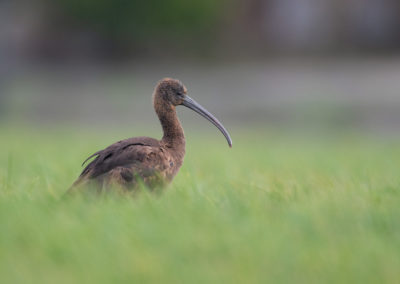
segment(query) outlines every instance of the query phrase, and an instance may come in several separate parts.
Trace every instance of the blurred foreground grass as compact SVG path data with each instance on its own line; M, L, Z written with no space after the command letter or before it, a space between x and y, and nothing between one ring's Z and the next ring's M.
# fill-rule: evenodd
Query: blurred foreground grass
M80 163L91 153L119 139L130 137L130 133L106 130L106 135L94 130L90 133L62 130L30 130L19 128L2 127L0 145L0 283L267 283L399 283L400 277L400 141L373 139L361 136L317 137L305 137L279 136L275 133L256 134L249 132L233 132L234 147L230 150L221 135L210 131L208 136L188 133L187 155L183 167L171 186L160 197L144 192L136 199L113 196L96 200L81 198L59 201L60 197L81 171ZM147 133L132 131L132 137Z

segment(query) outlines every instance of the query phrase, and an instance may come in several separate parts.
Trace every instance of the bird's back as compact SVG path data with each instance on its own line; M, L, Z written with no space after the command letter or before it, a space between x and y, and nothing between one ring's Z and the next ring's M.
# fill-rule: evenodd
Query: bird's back
M116 185L125 189L134 189L140 181L150 187L170 181L178 170L182 162L176 160L174 156L170 153L169 149L164 147L161 142L155 139L147 137L137 137L119 141L102 150L95 153L86 160L84 164L90 159L95 157L84 169L70 190L73 191L89 184L94 185L98 189L109 188Z

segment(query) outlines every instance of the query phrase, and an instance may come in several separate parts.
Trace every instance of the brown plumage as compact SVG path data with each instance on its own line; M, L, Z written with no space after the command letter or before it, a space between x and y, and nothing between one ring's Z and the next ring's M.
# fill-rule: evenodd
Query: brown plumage
M149 137L137 137L119 141L102 150L95 153L88 158L84 163L95 157L84 169L79 177L75 182L68 192L77 191L84 188L93 187L98 191L107 190L115 186L127 190L135 189L141 182L151 188L167 184L172 181L182 165L185 153L185 139L183 129L176 115L176 106L183 105L195 111L210 121L223 133L227 140L230 147L232 146L232 141L228 133L219 121L206 110L193 100L186 95L187 89L180 81L168 78L165 78L158 83L153 94L153 103L155 111L159 118L164 134L161 140L157 140Z

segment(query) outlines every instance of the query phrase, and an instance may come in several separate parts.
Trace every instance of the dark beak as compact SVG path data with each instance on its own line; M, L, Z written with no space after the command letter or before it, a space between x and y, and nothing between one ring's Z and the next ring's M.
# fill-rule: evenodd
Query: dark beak
M222 124L210 113L204 108L199 104L188 96L185 96L185 98L182 104L183 105L191 109L199 114L208 120L218 128L222 133L225 137L229 145L229 147L232 147L232 141L229 134Z

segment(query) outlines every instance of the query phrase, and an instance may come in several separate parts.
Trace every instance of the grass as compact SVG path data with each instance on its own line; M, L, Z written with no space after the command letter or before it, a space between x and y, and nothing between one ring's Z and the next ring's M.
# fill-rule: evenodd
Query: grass
M103 199L80 198L60 200L60 197L78 175L81 162L91 153L127 135L114 132L104 136L94 130L88 133L67 130L30 130L19 128L2 127L0 162L0 283L267 283L400 283L400 140L387 141L360 136L318 137L294 137L286 135L275 138L279 133L265 133L261 135L242 132L233 133L234 147L229 149L221 136L213 132L196 137L190 132L185 163L172 185L159 197L144 191L135 199L112 195Z

